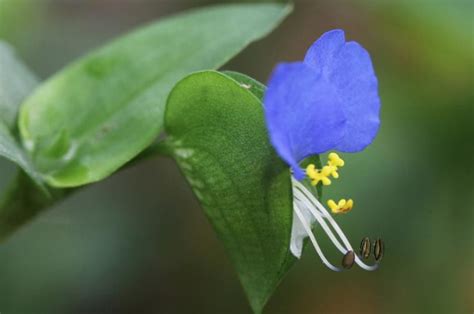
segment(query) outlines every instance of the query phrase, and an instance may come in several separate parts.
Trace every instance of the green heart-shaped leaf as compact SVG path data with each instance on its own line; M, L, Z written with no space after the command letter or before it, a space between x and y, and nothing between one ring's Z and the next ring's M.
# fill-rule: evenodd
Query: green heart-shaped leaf
M94 52L63 70L38 88L22 107L19 124L23 141L38 169L49 184L59 187L77 186L99 180L109 175L139 153L154 140L162 128L163 115L166 98L173 85L186 74L197 70L218 68L250 43L269 33L290 12L291 6L280 4L248 4L210 7L168 18L134 32Z
M264 305L294 260L289 251L292 219L292 195L289 169L276 155L269 141L264 121L262 103L251 90L253 85L258 85L245 80L240 83L226 75L215 71L206 71L193 74L183 79L174 87L168 99L165 117L165 129L168 136L167 143L174 157L204 209L215 230L227 249L236 268L253 310L257 313L261 311Z

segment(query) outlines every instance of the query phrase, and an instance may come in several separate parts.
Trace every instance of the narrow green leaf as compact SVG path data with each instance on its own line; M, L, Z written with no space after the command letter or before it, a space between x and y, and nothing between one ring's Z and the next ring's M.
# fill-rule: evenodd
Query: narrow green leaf
M26 155L13 136L8 128L0 121L0 155L10 160L15 163L23 169L38 185L42 185L42 181L40 177L35 170L33 166Z
M289 169L276 155L269 142L263 116L262 102L245 86L220 72L206 71L193 74L180 81L171 92L168 99L165 117L165 129L168 136L167 142L177 163L189 182L219 237L223 242L235 266L254 312L259 313L294 260L289 251L289 247L292 219L292 195Z
M38 185L42 184L39 176L28 157L19 144L13 134L15 130L15 122L19 104L31 91L37 83L36 79L33 75L27 68L15 55L12 48L4 42L0 41L0 156L7 158L22 168Z
M279 4L249 4L245 5L229 5L206 8L168 18L134 32L94 52L60 72L44 84L25 102L20 115L20 129L23 140L37 167L49 184L59 187L76 186L99 180L109 175L151 144L161 130L166 97L175 83L186 74L197 70L218 68L250 43L269 33L289 12L292 7Z
M21 61L16 57L12 48L7 43L0 41L0 120L11 130L13 130L16 124L16 118L18 110L18 105L22 102L25 97L29 95L34 88L39 83L35 77Z
M35 77L28 69L15 55L12 48L7 44L0 41L0 155L16 163L19 167L15 176L6 191L2 191L2 197L0 197L0 242L4 241L9 235L27 222L39 212L57 200L63 192L54 190L47 190L42 180L14 135L16 128L15 122L20 102L33 90L37 83Z

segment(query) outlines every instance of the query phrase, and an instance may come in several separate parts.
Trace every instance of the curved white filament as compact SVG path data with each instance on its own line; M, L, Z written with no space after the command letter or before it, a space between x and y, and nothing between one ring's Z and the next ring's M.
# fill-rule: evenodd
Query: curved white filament
M312 214L321 226L332 242L336 247L342 254L346 254L347 253L347 249L342 245L341 244L327 224L324 219L320 212L312 205L308 201L308 200L304 198L304 196L299 190L295 190L294 193L294 197L304 204L306 209Z
M300 201L304 203L307 208L311 213L318 221L318 222L323 228L326 233L334 244L342 254L346 254L348 250L349 251L354 251L350 243L345 235L333 218L325 208L301 183L296 180L292 178L293 184L295 188L296 193L299 197ZM366 265L355 253L355 263L360 267L368 271L372 271L378 269L378 264L372 265ZM345 247L345 249L338 240L325 222L325 221L320 218L323 218L327 219L343 243Z
M343 270L331 264L326 258L316 240L316 239L313 234L310 227L307 222L304 218L299 208L299 204L296 202L294 202L294 210L296 214L301 222L312 243L322 262L330 269L337 272Z

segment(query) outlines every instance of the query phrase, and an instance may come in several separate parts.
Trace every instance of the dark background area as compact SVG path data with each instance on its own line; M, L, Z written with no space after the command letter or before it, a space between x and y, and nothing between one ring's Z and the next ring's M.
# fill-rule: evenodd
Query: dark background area
M249 74L265 83L276 62L302 59L308 46L325 31L343 27L349 40L357 40L370 51L379 80L382 103L382 128L374 144L362 153L344 155L346 164L338 181L325 191L325 197L353 197L356 204L353 212L337 219L355 246L363 236L383 237L386 244L386 255L379 270L370 274L357 268L345 273L334 273L325 268L311 249L306 250L302 260L294 266L268 304L267 313L472 313L474 309L474 270L473 117L474 6L472 1L296 1L294 13L267 38L252 45L223 68ZM216 238L197 201L172 160L158 157L116 174L75 194L22 229L0 248L0 310L1 314L20 313L246 313L250 311L236 275L222 245ZM10 42L39 78L45 79L76 58L137 26L186 9L212 4L219 1L132 1L0 0L0 38ZM0 159L0 188L4 189L13 174L13 165ZM331 253L335 249L325 242L323 249Z

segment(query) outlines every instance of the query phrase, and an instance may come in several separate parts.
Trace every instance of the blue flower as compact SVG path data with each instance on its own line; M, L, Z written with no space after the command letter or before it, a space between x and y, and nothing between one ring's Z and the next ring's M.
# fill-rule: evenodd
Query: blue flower
M322 35L308 50L303 62L281 63L275 69L269 81L264 100L266 121L272 143L278 153L290 166L296 179L301 180L306 176L299 164L305 157L333 150L344 152L357 152L362 150L372 142L378 131L380 122L379 118L380 102L378 94L378 84L368 52L356 42L346 42L343 30L332 30Z
M271 141L281 158L287 162L293 171L292 183L293 199L293 218L290 245L290 250L295 257L301 258L304 238L309 237L322 262L331 270L338 271L352 267L354 263L366 270L376 270L383 252L383 243L380 239L376 241L378 253L374 254L375 264L368 265L362 260L369 258L371 242L368 238L364 238L360 254L355 254L352 246L340 227L326 209L301 180L308 176L312 185L322 184L327 185L331 184L330 176L335 179L339 177L338 169L344 166L344 161L335 152L329 153L327 164L318 170L314 164L308 165L304 171L298 164L307 157L333 150L344 152L357 152L362 150L373 141L378 131L380 123L379 117L380 103L378 92L378 84L369 55L365 49L355 42L346 42L343 30L333 30L322 35L308 50L303 62L282 63L277 66L270 79L264 98L265 118ZM335 266L327 259L318 243L316 235L324 232L343 255L342 268ZM337 202L331 199L326 203L333 214L341 214L349 212L355 206L352 199L341 199ZM316 223L322 228L317 234L313 231Z

